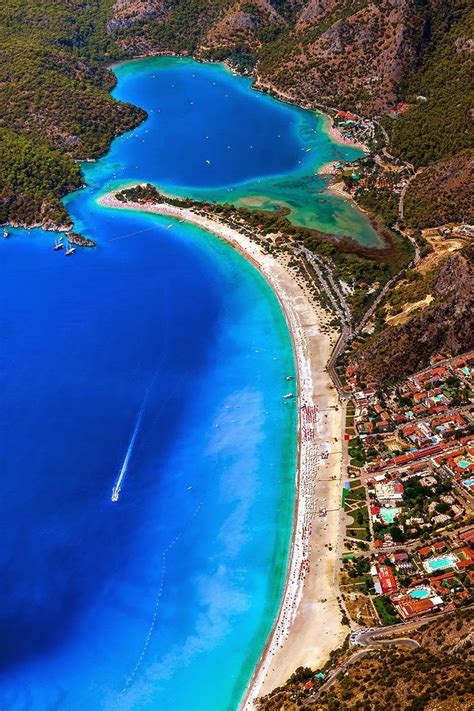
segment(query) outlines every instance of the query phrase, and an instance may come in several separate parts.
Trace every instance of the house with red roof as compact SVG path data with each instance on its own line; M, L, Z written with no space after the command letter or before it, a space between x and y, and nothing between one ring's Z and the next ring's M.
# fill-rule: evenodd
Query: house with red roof
M392 601L395 607L403 619L409 619L422 616L438 610L443 605L443 601L441 597L437 596L429 598L419 599L414 599L409 593L396 598L392 598Z
M336 114L336 118L351 121L358 121L358 116L355 115L350 112L346 111L338 111Z
M390 594L396 591L398 587L392 571L390 566L384 565L376 565L377 577L378 577L383 594Z
M417 553L422 560L431 556L432 552L431 548L429 547L425 547L418 549Z

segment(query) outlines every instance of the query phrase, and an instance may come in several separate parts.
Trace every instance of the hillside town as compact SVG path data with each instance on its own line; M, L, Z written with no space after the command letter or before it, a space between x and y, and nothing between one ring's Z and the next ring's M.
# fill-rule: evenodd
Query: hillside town
M457 608L472 601L474 577L474 413L472 381L474 370L474 351L452 358L439 355L432 358L429 367L399 382L385 385L374 382L362 382L351 365L346 368L346 388L351 391L347 410L345 439L348 446L348 478L343 493L343 507L347 515L345 545L340 574L340 589L352 621L363 626L389 625Z

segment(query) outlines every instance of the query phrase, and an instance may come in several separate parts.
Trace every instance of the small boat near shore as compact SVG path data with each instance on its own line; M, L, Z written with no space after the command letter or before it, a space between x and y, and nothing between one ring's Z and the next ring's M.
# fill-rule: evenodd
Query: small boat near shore
M62 236L55 241L55 243L53 249L56 251L63 249L64 245Z
M8 238L10 235L9 231L5 228L3 230L3 236L4 238Z
M292 393L288 393L283 396L283 399L292 399L294 396L294 394Z
M75 253L76 251L75 246L74 248L71 244L66 251L65 254L65 256L69 256Z

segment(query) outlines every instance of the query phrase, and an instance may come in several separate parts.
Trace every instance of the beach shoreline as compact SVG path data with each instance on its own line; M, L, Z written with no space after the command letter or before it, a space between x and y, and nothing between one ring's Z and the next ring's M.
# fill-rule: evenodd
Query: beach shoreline
M327 114L322 114L325 119L325 130L333 141L341 145L348 145L360 150L365 154L369 154L370 150L368 146L362 143L346 137L334 124L333 118Z
M336 331L322 332L322 324L328 316L281 261L263 251L258 244L242 233L222 222L189 209L166 204L121 203L112 192L99 198L98 203L107 207L154 213L194 224L229 243L260 271L278 298L290 331L297 371L298 439L294 517L285 582L278 613L239 707L243 711L255 708L256 699L282 684L299 665L315 667L323 664L332 650L339 646L348 631L342 624L335 579L339 532L342 412L337 394L326 367L338 335ZM318 622L324 624L324 634L316 631Z

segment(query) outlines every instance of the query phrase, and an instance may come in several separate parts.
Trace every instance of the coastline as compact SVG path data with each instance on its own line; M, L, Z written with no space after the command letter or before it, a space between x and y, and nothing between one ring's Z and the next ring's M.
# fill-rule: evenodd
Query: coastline
M283 310L291 335L298 377L298 439L294 519L285 582L278 613L240 705L240 709L247 711L254 708L256 699L285 682L299 665L317 667L325 662L330 652L342 642L347 632L342 622L334 579L336 568L339 532L342 412L336 391L326 368L338 335L337 331L323 332L321 326L327 317L322 309L311 297L307 289L298 283L283 262L262 251L257 243L224 223L197 213L190 209L163 204L124 203L116 199L113 193L101 196L98 201L101 206L154 213L189 222L228 242L259 270L275 293ZM328 511L323 516L320 508Z
M370 154L370 150L368 146L364 144L346 137L344 135L334 124L333 118L327 114L322 113L321 115L326 119L326 124L324 128L333 141L341 145L348 145L360 150L366 154Z

